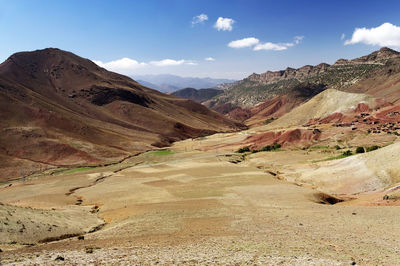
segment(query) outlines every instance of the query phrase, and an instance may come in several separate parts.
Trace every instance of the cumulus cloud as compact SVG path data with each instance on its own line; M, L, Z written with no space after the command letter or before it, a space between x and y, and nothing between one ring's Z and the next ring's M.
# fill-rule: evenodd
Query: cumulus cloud
M156 66L174 66L181 65L185 63L185 60L181 60L165 59L164 60L156 61L151 61L150 64Z
M150 61L149 64L155 66L163 67L168 66L176 66L185 64L186 65L197 65L197 63L193 61L189 60L185 60L183 59L179 60L167 59L163 59L165 60L155 61Z
M203 60L207 61L214 61L216 60L212 57L208 57Z
M363 43L369 45L385 46L394 47L400 47L400 27L389 23L385 23L375 28L356 28L353 33L351 39L345 41L345 45L355 44L359 43Z
M285 50L289 47L292 47L300 43L304 38L304 36L295 36L293 42L285 43L274 43L270 42L260 43L259 39L253 37L245 38L239 40L231 41L228 45L229 47L234 48L238 48L253 47L254 52L255 51L264 50L269 50L278 51Z
M143 62L139 62L135 60L127 58L120 59L108 62L104 62L97 60L92 61L101 67L102 67L108 70L119 73L123 74L128 75L134 74L136 70L140 68L159 67L177 66L182 65L197 65L196 61L180 59L182 60L165 59L157 61L151 61L147 63Z
M291 43L284 44L280 44L268 42L264 43L261 43L256 45L253 49L254 51L265 50L272 50L277 51L286 50L289 46L293 46L293 44Z
M228 45L229 47L234 48L241 48L250 47L255 45L259 43L259 41L257 38L251 37L247 37L249 38L244 38L239 40L231 41Z
M195 25L201 23L205 23L203 22L208 20L208 16L205 14L203 13L199 15L192 18L192 25Z
M101 67L102 67L115 72L127 74L130 74L132 70L143 67L147 66L148 64L143 62L139 62L135 60L128 58L123 58L114 61L106 62L96 60L92 61Z
M219 17L214 25L215 28L219 31L232 31L234 22L236 21L232 20L234 19L228 18Z

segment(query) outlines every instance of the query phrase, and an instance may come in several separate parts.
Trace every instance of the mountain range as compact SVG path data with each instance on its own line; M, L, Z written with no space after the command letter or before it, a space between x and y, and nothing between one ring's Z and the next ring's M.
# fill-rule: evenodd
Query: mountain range
M351 60L339 59L332 65L322 63L315 66L307 65L297 69L289 68L279 71L269 71L259 74L253 74L242 80L221 86L224 92L205 102L206 106L239 121L245 121L249 125L262 124L267 118L277 118L310 99L319 93L327 89L336 89L347 92L366 93L383 98L392 103L398 103L400 99L400 53L389 48L383 48L366 56Z
M218 95L223 93L223 90L212 88L202 89L187 88L179 90L178 90L169 94L183 98L192 100L201 103L206 101Z
M161 91L167 93L186 88L193 88L198 89L209 88L213 88L221 84L234 82L236 80L224 79L203 78L193 77L182 77L174 75L166 74L161 74L159 75L138 75L132 76L135 80L144 86Z

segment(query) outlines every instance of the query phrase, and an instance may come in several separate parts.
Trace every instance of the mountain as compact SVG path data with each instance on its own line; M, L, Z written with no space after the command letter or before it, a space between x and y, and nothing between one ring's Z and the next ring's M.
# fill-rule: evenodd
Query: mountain
M201 103L210 99L222 93L223 93L223 91L219 89L210 88L204 89L197 89L199 90L192 88L186 88L171 93L171 95L175 95L174 96L192 100Z
M231 83L236 80L222 79L205 78L189 77L182 77L174 75L166 74L161 74L159 75L152 75L134 76L133 78L143 85L164 92L172 92L180 89L189 88L187 87L198 89L207 88L211 88L215 87L220 84Z
M109 164L149 149L168 145L174 141L219 132L231 131L243 128L241 124L231 121L195 102L164 94L145 87L128 77L107 71L89 60L59 49L49 48L30 52L15 53L0 65L0 117L2 122L0 126L0 180L11 179L42 169L57 167L83 166Z
M307 65L297 69L289 68L274 72L270 71L260 74L253 74L242 80L229 84L224 84L224 93L217 96L206 102L205 105L231 117L242 121L247 119L247 124L254 125L262 123L268 118L281 116L300 104L310 99L319 93L327 89L336 89L348 92L365 93L384 98L393 103L400 101L400 53L388 48L383 48L366 56L350 60L340 59L332 65L324 63L315 66Z
M158 86L152 83L141 80L137 80L135 81L142 85L149 88L156 89Z

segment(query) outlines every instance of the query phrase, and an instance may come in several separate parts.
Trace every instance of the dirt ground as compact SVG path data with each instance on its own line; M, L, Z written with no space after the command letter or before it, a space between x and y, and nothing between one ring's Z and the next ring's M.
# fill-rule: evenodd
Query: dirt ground
M297 182L291 176L296 169L311 172L327 163L319 160L339 154L337 150L320 147L306 150L297 148L243 155L233 152L247 136L248 132L215 135L199 139L177 142L169 150L148 152L132 158L118 165L35 176L23 181L0 185L0 232L1 264L7 265L36 264L65 264L69 265L90 264L241 264L275 265L280 264L303 265L397 265L400 260L400 209L397 199L397 190L393 190L385 201L382 197L388 193L385 189L345 195L327 195L321 182ZM43 223L59 229L50 231ZM331 199L345 200L340 202Z

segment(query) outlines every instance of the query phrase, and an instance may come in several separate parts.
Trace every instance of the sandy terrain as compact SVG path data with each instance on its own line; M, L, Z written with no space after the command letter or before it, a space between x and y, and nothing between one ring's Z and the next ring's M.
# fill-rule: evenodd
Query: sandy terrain
M309 183L306 178L299 184L290 179L290 172L297 168L303 169L304 173L317 173L314 167L330 169L326 162L313 162L330 155L318 150L285 149L285 151L256 153L244 157L239 154L232 154L228 144L234 144L252 134L248 131L238 134L219 134L199 139L177 142L169 151L149 152L132 158L118 165L75 172L40 176L0 188L0 211L5 212L12 210L19 216L6 225L1 215L1 262L6 265L63 263L74 265L85 263L98 264L124 263L129 264L249 264L346 265L354 263L364 265L379 264L394 265L400 260L400 228L395 226L400 218L396 190L343 195L352 200L330 205L329 196L322 193L328 186L319 186L320 174ZM75 236L63 240L43 243L35 236L46 231L46 227L36 228L29 222L42 225L53 224L64 229L46 237L84 234L84 240L80 240ZM370 158L375 158L372 152L364 155L333 161L337 164L346 165L346 160L362 160L368 168ZM374 153L387 154L398 150L398 143L379 150ZM25 226L23 232L6 231L20 229L19 219ZM391 196L386 200L381 199L385 193Z

